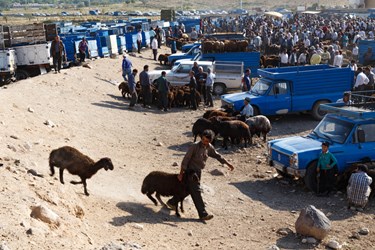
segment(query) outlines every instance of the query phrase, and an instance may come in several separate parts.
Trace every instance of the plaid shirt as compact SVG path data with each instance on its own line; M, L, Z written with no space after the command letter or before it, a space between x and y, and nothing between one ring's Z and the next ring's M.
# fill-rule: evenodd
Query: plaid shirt
M370 185L372 182L372 178L368 176L366 172L359 171L358 173L354 173L351 175L347 189L347 194L349 202L362 207L366 205L369 196L371 191Z

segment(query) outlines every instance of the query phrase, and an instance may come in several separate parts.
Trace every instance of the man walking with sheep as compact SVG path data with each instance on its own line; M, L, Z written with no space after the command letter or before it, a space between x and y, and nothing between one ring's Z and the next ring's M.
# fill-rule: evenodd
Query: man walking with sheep
M200 142L197 142L191 145L182 162L180 172L178 178L181 182L183 179L183 175L187 176L186 181L187 179L188 189L192 198L201 220L209 220L213 218L212 214L207 213L201 194L200 182L202 169L205 167L208 156L217 159L220 163L228 165L231 172L234 168L233 165L228 162L223 156L219 154L211 144L212 141L215 135L212 130L205 130L202 134ZM167 206L171 209L175 209L177 205L178 201L178 197L174 196L167 202Z

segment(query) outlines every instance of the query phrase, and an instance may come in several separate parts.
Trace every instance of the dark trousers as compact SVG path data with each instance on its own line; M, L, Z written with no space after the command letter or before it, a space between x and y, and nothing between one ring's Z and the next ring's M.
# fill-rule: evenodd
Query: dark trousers
M213 100L212 93L213 89L212 86L206 86L206 96L207 98L205 103L210 106L213 107Z
M138 53L140 53L141 49L141 44L142 42L138 40L137 41Z
M167 111L168 103L168 92L160 92L159 94L160 102L160 106L165 110L163 111Z
M157 49L152 49L153 53L154 60L156 61L157 53Z
M143 102L143 106L145 107L146 105L150 105L151 103L151 95L152 95L151 91L150 86L142 86Z
M138 97L137 93L138 92L134 91L131 96L130 104L129 105L130 107L134 107L137 101Z
M192 109L196 110L197 108L196 98L195 89L190 89L190 100Z
M337 171L333 168L332 168L328 170L320 170L320 178L319 193L325 193L325 192L329 193L333 188L335 184L336 180L335 175L335 171Z
M187 170L185 174L188 177L186 178L188 190L191 196L198 213L200 218L201 218L207 215L207 213L205 209L205 206L201 193L200 181L201 177L201 171L195 171L197 172ZM176 206L179 200L179 198L174 196L168 202L168 203ZM198 180L195 178L198 177Z
M203 95L203 100L205 104L207 99L206 93L206 89L204 83L199 83L199 91L201 95L202 97Z
M85 52L81 52L81 50L79 54L80 60L80 62L84 62L86 57L86 53Z
M58 72L56 71L60 72L62 63L62 59L61 55L57 54L56 53L53 57L53 64L55 72Z

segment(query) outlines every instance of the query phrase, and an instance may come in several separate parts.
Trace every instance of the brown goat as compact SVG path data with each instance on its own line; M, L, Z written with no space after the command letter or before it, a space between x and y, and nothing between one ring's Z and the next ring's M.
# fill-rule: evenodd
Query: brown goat
M63 176L63 172L66 168L70 174L77 175L81 178L81 182L71 181L72 184L83 184L84 188L84 193L88 196L86 180L92 177L99 169L103 168L107 171L108 169L113 171L114 167L110 158L103 158L96 162L76 149L69 146L65 146L54 150L50 153L49 160L49 164L52 177L55 173L54 167L59 168L59 173L60 183L64 184Z
M205 112L203 116L203 118L209 119L210 118L216 116L223 116L225 117L230 116L228 113L220 110L209 110Z

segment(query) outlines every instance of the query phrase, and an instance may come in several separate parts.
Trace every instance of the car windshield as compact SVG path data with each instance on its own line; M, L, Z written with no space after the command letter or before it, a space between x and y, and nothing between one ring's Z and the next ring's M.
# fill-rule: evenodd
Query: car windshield
M259 79L256 83L252 88L250 92L251 94L258 95L264 95L269 88L269 87L271 83L266 81L262 79Z
M340 120L338 120L328 116L326 116L318 125L313 131L312 134L321 138L325 140L331 141L339 143L344 143L352 130L353 126L353 124Z

